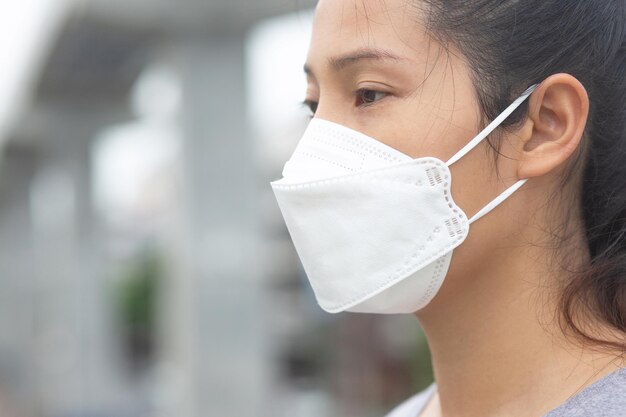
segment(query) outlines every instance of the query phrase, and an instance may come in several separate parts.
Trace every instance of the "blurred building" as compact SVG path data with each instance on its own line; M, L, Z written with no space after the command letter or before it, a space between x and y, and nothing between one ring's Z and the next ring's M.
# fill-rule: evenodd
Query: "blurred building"
M27 0L9 8L4 48L24 65L0 76L0 110L0 417L174 416L178 417L381 416L393 405L431 381L426 344L413 317L379 317L352 314L330 315L318 309L270 191L269 180L276 179L307 122L294 97L305 90L288 83L288 73L300 77L310 23L313 0L214 0L202 1L132 0Z

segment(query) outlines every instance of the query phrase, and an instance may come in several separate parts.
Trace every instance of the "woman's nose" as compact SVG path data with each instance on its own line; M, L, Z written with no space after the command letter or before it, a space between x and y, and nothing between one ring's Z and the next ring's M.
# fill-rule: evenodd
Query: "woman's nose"
M336 98L326 96L320 98L315 112L314 117L326 120L340 124L346 124L348 117L347 111L345 103L342 105L341 101Z

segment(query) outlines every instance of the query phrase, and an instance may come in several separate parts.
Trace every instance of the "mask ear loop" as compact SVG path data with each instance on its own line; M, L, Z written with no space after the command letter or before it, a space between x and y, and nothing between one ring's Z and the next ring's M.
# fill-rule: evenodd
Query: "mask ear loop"
M538 85L534 84L523 93L484 129L446 162L446 165L449 167L463 157L472 150L500 125L514 111L528 98ZM477 213L469 219L468 223L471 224L488 213L500 204L521 187L528 180L523 178L507 189L484 207Z
M471 224L490 212L491 211L505 200L522 186L526 183L527 179L522 179L517 182L507 189L497 197L480 210L473 216L468 220L468 224Z
M456 162L472 150L491 133L514 111L519 107L534 90L539 84L535 84L530 87L497 117L484 129L446 162L448 167Z

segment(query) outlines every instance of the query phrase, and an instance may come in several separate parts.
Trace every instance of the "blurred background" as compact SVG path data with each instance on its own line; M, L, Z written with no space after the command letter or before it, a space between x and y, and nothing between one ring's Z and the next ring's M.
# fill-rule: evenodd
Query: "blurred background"
M427 345L414 317L326 313L318 307L282 221L269 182L279 177L309 118L302 104L306 82L302 73L311 25L313 0L21 0L5 4L0 15L0 235L0 417L335 417L382 417L389 409L433 381Z

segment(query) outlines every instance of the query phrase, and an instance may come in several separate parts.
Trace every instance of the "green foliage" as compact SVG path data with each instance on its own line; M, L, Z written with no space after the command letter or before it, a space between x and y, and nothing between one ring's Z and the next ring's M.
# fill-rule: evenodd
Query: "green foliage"
M156 251L149 249L145 249L129 262L122 274L119 284L116 290L117 303L121 321L126 325L134 327L141 327L152 330L154 323L158 285L162 272L161 260Z
M417 345L417 349L411 360L411 366L416 392L423 390L431 384L434 379L430 351L428 345L424 336L421 333Z

